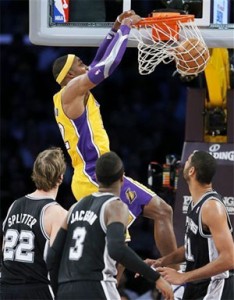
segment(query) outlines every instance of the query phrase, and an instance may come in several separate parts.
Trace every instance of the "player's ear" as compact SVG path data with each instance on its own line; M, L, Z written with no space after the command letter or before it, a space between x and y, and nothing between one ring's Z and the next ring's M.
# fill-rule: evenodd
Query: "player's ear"
M195 169L193 165L192 167L189 168L189 172L188 173L190 176L194 174L195 173Z
M124 172L121 178L120 179L122 185L124 181L124 177L125 173Z
M64 176L65 175L61 174L58 179L58 185L60 185L63 181Z

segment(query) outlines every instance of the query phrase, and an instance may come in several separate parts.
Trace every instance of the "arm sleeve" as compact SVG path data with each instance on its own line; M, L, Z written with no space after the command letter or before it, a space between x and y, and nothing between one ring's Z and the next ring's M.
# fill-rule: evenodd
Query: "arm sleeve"
M117 67L121 61L126 49L127 45L130 29L131 28L126 25L121 25L119 30L118 30L116 34L107 48L102 58L97 64L92 66L88 72L87 74L91 82L92 82L96 85L97 85L113 73L113 72Z
M160 276L160 274L147 265L130 247L126 246L124 236L124 225L119 222L114 222L107 226L107 245L109 254L111 258L122 264L124 266L131 271L140 274L148 280L155 282Z
M107 35L100 45L97 51L94 59L90 65L90 69L91 68L97 64L102 58L104 55L106 50L116 34L117 31L116 30L112 28L108 33Z
M46 260L47 266L50 276L51 285L54 292L56 295L58 284L58 276L61 258L62 258L63 248L64 245L66 240L67 230L60 228L52 245L49 249L48 252Z

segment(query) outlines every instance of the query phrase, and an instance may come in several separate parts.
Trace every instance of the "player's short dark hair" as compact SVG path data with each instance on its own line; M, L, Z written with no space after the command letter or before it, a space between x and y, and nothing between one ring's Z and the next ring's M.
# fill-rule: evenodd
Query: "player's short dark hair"
M215 159L212 155L207 152L203 151L195 151L192 156L191 159L191 166L195 167L196 173L196 178L199 183L204 184L210 184L216 172L217 163Z
M104 154L100 156L96 163L96 177L98 182L105 186L109 186L113 183L117 181L122 177L124 173L124 169L122 160L120 158L115 152L111 151L109 152Z
M69 55L66 55L62 56L56 59L53 64L52 71L54 79L56 80L58 76L63 68L67 60L68 56Z

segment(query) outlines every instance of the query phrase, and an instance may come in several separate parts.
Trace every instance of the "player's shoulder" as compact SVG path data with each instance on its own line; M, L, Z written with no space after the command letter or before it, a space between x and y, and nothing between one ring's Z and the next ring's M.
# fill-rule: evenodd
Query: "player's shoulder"
M120 197L115 197L113 200L108 203L107 202L107 206L110 206L108 207L119 209L124 210L128 209L127 205L122 201L121 201Z
M215 209L220 208L224 208L224 205L220 198L215 196L216 195L212 196L207 199L204 202L202 206L203 209L209 209L213 208Z
M211 197L212 198L206 199L208 200L204 202L201 208L203 218L206 216L212 222L218 221L217 220L218 218L225 215L226 217L226 210L224 204L219 199Z
M67 214L67 210L62 207L61 205L56 202L51 205L49 205L46 209L46 214L49 215L50 215L50 217L60 218L64 218Z

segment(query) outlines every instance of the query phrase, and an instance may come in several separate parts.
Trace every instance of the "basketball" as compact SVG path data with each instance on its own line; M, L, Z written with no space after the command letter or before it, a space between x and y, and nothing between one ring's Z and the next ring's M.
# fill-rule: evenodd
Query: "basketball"
M189 38L180 43L178 47L175 48L175 57L176 67L179 73L183 75L190 75L195 74L195 75L203 71L205 68L210 57L208 48L207 47L201 40L194 38Z

